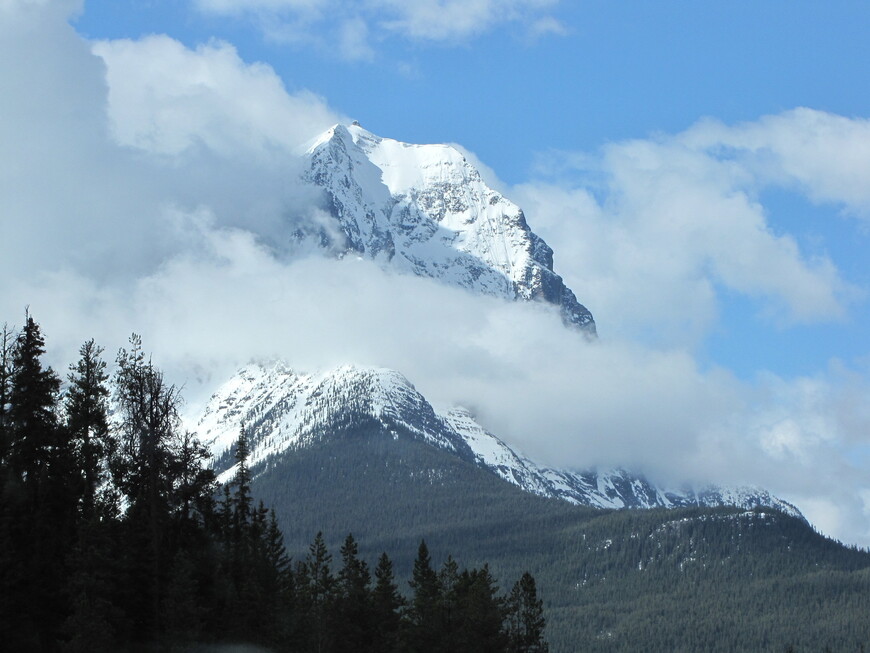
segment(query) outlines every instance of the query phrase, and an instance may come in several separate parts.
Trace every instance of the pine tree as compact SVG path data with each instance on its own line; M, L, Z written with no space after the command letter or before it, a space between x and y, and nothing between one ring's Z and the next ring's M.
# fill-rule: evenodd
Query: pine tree
M305 611L304 620L308 632L303 634L303 638L307 643L307 649L316 653L323 653L331 649L332 620L335 596L335 580L330 568L332 557L326 547L322 532L318 532L310 547L305 562L299 567L297 584L300 594L300 599Z
M119 448L112 462L112 474L116 484L126 497L129 505L125 517L130 564L131 582L139 586L140 591L130 596L131 604L127 609L137 620L138 637L147 640L159 641L162 637L161 602L168 570L167 565L170 557L168 533L175 482L173 475L173 448L177 443L179 427L178 407L180 400L177 388L166 383L162 374L143 354L140 337L135 334L131 337L131 351L121 349L117 358L118 370L115 376L116 401L120 418Z
M109 428L107 403L109 394L106 364L101 358L102 348L96 346L93 340L89 340L79 349L80 359L76 365L70 367L69 384L65 399L66 427L73 444L76 456L76 462L82 476L82 482L80 492L80 513L84 519L89 519L94 512L98 491L108 477L108 459L115 449L115 442Z
M408 613L409 619L406 644L410 650L425 652L437 651L443 634L440 627L440 612L441 590L437 574L432 567L428 549L425 540L421 540L413 567L412 578L409 584L413 591Z
M13 344L17 338L5 322L0 333L0 471L7 462L11 442L10 415L11 388L13 369Z
M9 418L11 425L10 460L14 472L31 486L45 474L59 439L57 416L57 399L61 381L51 368L43 368L41 358L45 354L44 341L39 325L27 313L25 326L17 337L13 353L11 381L9 395Z
M507 621L508 627L509 649L510 653L548 653L548 645L544 637L546 622L543 609L543 602L538 599L535 580L529 573L525 572L519 581L514 584L508 599Z
M235 505L233 522L237 537L241 537L242 532L250 522L252 515L251 505L253 500L251 496L251 477L247 462L250 455L250 451L244 425L242 425L236 444L235 458L236 462L236 471L231 484L235 489L234 505Z
M398 650L401 621L400 612L404 603L394 579L393 564L385 552L380 556L375 572L375 584L372 594L373 616L375 624L375 632L372 650L387 653Z
M506 649L507 641L503 629L503 624L505 615L503 601L498 595L498 587L486 563L482 568L469 571L463 571L457 584L458 588L460 617L458 650L479 653L501 653Z
M358 558L358 545L350 533L341 548L342 566L338 575L335 624L336 622L335 645L337 650L359 651L363 653L370 650L373 642L373 614L370 584L371 578L367 564Z
M71 609L64 593L68 573L67 558L75 540L75 463L71 444L57 418L60 380L51 368L44 367L41 359L46 351L40 325L27 313L25 325L15 341L9 397L9 463L3 499L10 502L13 531L8 538L25 583L20 589L20 598L16 607L24 612L17 628L26 629L28 621L34 621L41 648L51 647L60 634L61 627Z

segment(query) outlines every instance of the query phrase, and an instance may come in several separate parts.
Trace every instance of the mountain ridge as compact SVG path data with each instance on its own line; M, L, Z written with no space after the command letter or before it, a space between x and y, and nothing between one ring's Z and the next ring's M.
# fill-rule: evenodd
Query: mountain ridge
M347 365L316 372L297 372L281 362L269 364L251 363L217 390L194 427L211 452L223 480L231 478L233 472L231 451L241 429L245 428L251 450L250 465L254 468L285 452L312 446L355 423L373 424L397 438L400 432L469 462L530 493L597 508L636 508L704 506L769 507L803 518L798 508L757 487L724 488L712 485L701 488L665 489L657 487L640 474L619 468L604 470L562 470L540 465L520 453L477 422L469 410L459 407L436 409L403 374L390 369Z

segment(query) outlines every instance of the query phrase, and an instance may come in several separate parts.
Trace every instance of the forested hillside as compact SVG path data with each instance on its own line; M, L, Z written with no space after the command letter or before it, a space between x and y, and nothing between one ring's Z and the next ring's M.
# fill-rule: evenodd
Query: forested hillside
M353 424L316 447L298 450L270 461L255 471L254 491L275 507L294 556L302 553L312 532L337 534L353 530L363 556L372 559L380 549L398 552L393 561L400 575L413 567L413 543L424 536L432 552L451 552L464 566L488 562L496 576L512 579L527 568L534 576L546 608L549 640L553 651L784 651L791 646L797 651L857 651L870 646L870 555L821 536L803 521L771 510L745 511L730 508L639 511L605 511L568 505L560 501L532 496L461 460L406 437L381 433L375 423Z
M320 532L294 562L288 557L276 516L252 493L246 436L242 429L234 449L236 472L230 483L219 488L202 444L180 426L178 387L169 384L146 356L137 335L117 355L115 373L110 376L100 348L92 340L81 346L79 361L71 366L66 383L42 361L46 346L39 325L28 315L20 334L4 328L0 338L0 635L5 651L194 651L213 643L255 644L275 651L328 653L409 651L546 652L543 611L532 575L523 572L510 592L502 593L486 563L472 569L448 560L440 569L432 566L425 543L413 543L408 553L416 552L407 599L401 595L389 556L382 552L374 568L360 558L354 537L347 535L335 563Z
M9 651L199 650L200 645L243 641L277 651L546 651L638 651L860 651L870 643L870 554L820 536L803 520L767 509L598 510L529 494L465 460L426 444L411 432L385 431L377 420L347 418L316 441L249 468L247 435L243 428L233 449L233 480L220 487L203 447L178 419L179 392L148 359L137 336L117 355L112 375L95 342L85 342L65 381L42 362L45 344L39 325L29 315L21 332L3 329L0 353L0 635Z

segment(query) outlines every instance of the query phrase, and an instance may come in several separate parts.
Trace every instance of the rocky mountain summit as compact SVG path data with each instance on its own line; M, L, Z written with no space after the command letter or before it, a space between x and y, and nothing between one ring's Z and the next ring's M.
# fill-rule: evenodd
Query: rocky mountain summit
M315 139L306 152L307 166L304 179L322 189L324 209L337 223L336 231L319 225L316 235L300 230L296 237L314 236L343 254L352 253L380 262L384 266L403 273L432 278L482 294L514 300L542 301L559 307L565 323L595 335L595 319L553 270L553 250L529 228L521 209L484 183L479 173L456 148L448 145L414 145L376 136L355 123L349 126L337 125Z

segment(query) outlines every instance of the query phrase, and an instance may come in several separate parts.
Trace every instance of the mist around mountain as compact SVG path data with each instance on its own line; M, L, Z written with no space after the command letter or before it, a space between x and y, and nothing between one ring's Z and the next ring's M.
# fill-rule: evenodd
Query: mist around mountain
M334 431L351 420L368 419L377 421L388 432L408 431L429 445L451 453L531 493L591 507L645 509L656 507L716 506L727 505L748 509L770 507L803 518L798 508L757 487L717 487L709 484L700 488L659 488L639 474L621 468L576 470L551 468L533 462L477 423L469 410L457 406L436 410L405 376L393 370L346 365L330 370L310 373L298 372L281 363L247 365L215 392L198 421L190 424L208 446L223 480L233 475L231 448L241 428L249 433L252 464L262 463L284 452L302 449L329 439Z

